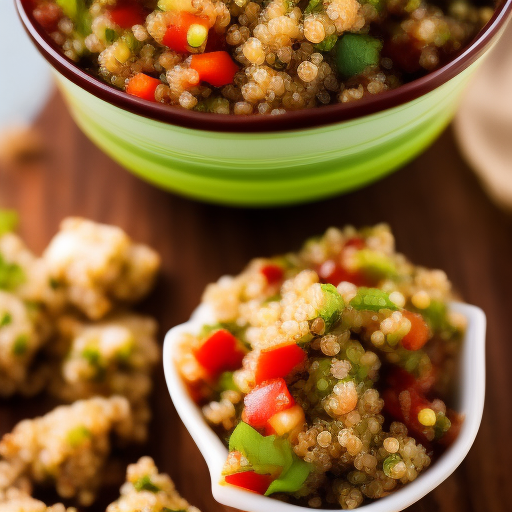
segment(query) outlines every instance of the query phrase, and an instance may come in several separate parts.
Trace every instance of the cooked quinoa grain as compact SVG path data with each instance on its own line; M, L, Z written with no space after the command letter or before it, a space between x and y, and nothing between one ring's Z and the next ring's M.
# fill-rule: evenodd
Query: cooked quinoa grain
M181 374L207 420L228 444L230 452L222 475L225 483L312 507L356 508L364 503L385 496L417 478L456 437L463 419L445 403L449 388L449 375L466 327L462 317L453 321L448 302L453 298L450 282L442 271L415 266L395 250L393 235L385 224L357 231L353 228L330 229L321 237L308 241L298 253L252 261L239 276L222 278L207 288L203 299L219 323L204 326L200 333L184 335L175 358Z
M188 0L177 2L169 0L34 0L34 18L61 48L63 53L87 71L116 88L144 99L195 111L237 115L262 114L280 114L287 111L330 104L351 102L398 87L443 65L472 39L493 14L492 1L487 5L457 0L446 0L442 2L385 0L366 2L355 0L270 0L266 1Z
M16 488L12 488L4 492L0 492L0 511L3 512L77 512L76 508L66 508L63 504L58 504L51 506L47 506L42 502L33 498Z

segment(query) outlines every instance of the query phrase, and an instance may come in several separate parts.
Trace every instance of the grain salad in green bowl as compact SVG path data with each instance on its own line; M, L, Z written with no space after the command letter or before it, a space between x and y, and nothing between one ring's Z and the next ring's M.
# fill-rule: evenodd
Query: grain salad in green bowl
M256 114L281 114L287 111L338 103L348 103L396 88L442 66L464 48L490 19L495 9L492 1L445 0L438 2L423 0L114 0L26 0L30 4L35 19L61 48L63 53L85 70L109 84L132 95L151 101L197 111L239 115Z
M206 289L204 300L216 321L205 325L197 335L183 330L173 345L175 365L194 402L202 408L202 415L229 449L222 472L222 484L274 497L292 504L312 507L352 509L389 495L415 480L454 443L465 420L453 407L452 382L468 319L450 305L454 294L445 272L415 266L394 249L394 237L386 225L358 230L351 228L328 230L323 237L309 240L299 252L269 259L254 259L239 276L223 278Z

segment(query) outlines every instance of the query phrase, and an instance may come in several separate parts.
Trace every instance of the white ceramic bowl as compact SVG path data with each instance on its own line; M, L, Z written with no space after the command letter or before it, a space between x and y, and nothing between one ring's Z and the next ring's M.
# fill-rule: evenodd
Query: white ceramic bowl
M412 483L386 497L362 506L358 510L366 512L396 512L410 506L442 483L461 463L472 446L480 425L484 405L485 387L485 341L486 317L482 310L474 306L461 303L451 303L452 309L465 315L468 319L468 327L461 353L460 370L458 378L458 402L455 407L465 418L460 434L452 446L429 468ZM166 382L177 412L200 450L209 468L211 479L213 496L221 504L245 511L252 512L297 512L305 508L281 502L270 497L261 496L232 486L220 484L222 468L228 452L226 448L204 419L200 410L191 399L176 367L174 360L175 349L182 333L198 333L203 325L215 323L213 312L205 305L201 305L193 314L189 321L170 330L165 338L163 354Z

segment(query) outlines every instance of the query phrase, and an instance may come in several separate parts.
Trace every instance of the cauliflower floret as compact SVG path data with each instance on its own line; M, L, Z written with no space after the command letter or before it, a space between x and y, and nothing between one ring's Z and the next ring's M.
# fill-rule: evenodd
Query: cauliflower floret
M33 498L16 488L12 488L3 493L0 491L0 511L3 512L77 512L76 508L66 508L63 504L58 504L48 507L42 502Z
M159 347L156 341L157 325L152 318L130 313L120 313L97 323L85 323L71 316L63 317L59 323L59 339L56 345L60 345L61 357L57 369L53 372L52 393L60 399L70 402L99 395L108 396L116 394L126 397L131 403L137 430L136 436L145 439L147 423L150 416L150 409L147 400L152 387L151 373L159 357Z
M150 457L142 457L137 463L129 466L127 472L127 481L121 488L121 496L118 500L107 507L107 512L136 512L140 511L151 512L162 512L168 510L178 510L188 512L200 512L196 507L192 506L183 498L179 494L175 488L174 484L167 474L159 474L154 462Z
M63 286L68 301L92 319L102 318L111 310L116 300L121 301L135 301L141 299L151 289L160 264L159 255L147 246L134 244L123 230L117 227L100 224L80 218L68 218L62 222L60 231L53 239L44 253L43 258L49 270L50 277L57 287Z
M31 368L35 356L47 340L49 333L49 329L46 318L42 314L37 305L27 304L13 294L0 291L0 395L9 396L17 392L25 394L33 394L41 389L45 379L43 374L38 370Z
M91 504L104 476L103 470L111 450L111 438L113 434L122 439L131 439L133 428L133 421L129 403L125 398L116 396L108 399L100 398L78 401L69 406L60 406L44 416L20 422L10 434L6 434L0 443L0 455L4 458L0 463L0 485L4 490L10 487L21 478L27 478L34 483L55 485L58 494L64 498L76 497L83 506Z

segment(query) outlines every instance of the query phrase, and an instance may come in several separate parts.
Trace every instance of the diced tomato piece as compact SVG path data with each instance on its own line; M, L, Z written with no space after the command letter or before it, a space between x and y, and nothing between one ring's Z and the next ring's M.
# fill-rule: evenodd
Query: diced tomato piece
M246 471L225 476L226 483L254 492L263 496L274 479L269 475L262 475L258 474L253 471Z
M413 388L406 390L409 394L410 402L406 405L400 403L399 395L403 391L389 389L385 390L382 395L385 404L385 408L388 413L396 419L404 423L412 435L421 442L427 444L430 442L424 434L425 428L418 420L418 414L422 409L431 408L431 403Z
M305 361L307 357L306 352L293 342L292 344L281 345L261 352L258 358L255 376L256 384L260 384L265 381L286 376L297 366Z
M399 392L408 389L413 389L420 393L427 393L436 381L438 370L432 366L431 369L419 378L417 378L412 374L405 370L397 367L388 375L386 380L388 385Z
M37 5L33 10L33 15L36 21L47 31L52 31L56 30L59 22L63 15L61 8L57 5L53 3L48 2ZM28 8L27 6L26 10L32 10L32 7Z
M362 237L356 236L347 240L347 241L344 246L344 248L354 247L358 250L361 250L366 247L366 245L365 241Z
M345 269L338 263L333 260L326 260L323 264L318 267L317 272L322 282L331 284L336 286L343 281L346 281L352 283L357 286L372 286L373 284L363 273L358 271L354 272L351 272Z
M208 20L206 19L187 12L182 12L173 16L171 23L166 32L162 41L164 45L177 52L184 53L188 53L190 50L187 40L187 35L189 30L192 25L203 25L207 30L210 28Z
M123 29L129 29L136 25L143 25L146 19L146 13L141 5L137 3L127 2L107 11L111 21Z
M190 67L198 72L200 80L208 83L216 87L220 87L232 83L236 72L238 71L238 67L227 52L223 51L214 52L192 55L191 60Z
M239 348L239 343L235 336L225 329L220 329L211 334L195 352L195 357L201 365L213 378L225 371L232 371L240 368L245 354L245 352Z
M160 79L156 79L142 73L138 73L129 80L126 90L128 94L150 101L156 101L155 97L155 93L156 89L161 83Z
M276 284L282 280L284 275L284 271L282 267L278 265L274 264L269 264L262 267L260 271L265 277L267 281L270 285Z
M406 310L402 310L402 315L406 317L411 323L411 328L407 335L402 338L401 343L405 349L414 351L422 348L426 344L430 337L430 331L428 326L424 319L420 314L411 312Z
M244 399L245 407L242 416L242 420L255 428L264 428L270 418L276 414L293 406L295 402L288 389L285 381L281 377L264 383L257 386L246 395Z

